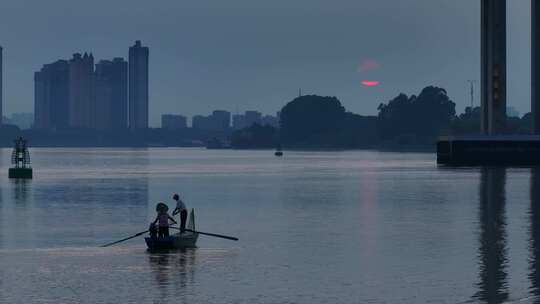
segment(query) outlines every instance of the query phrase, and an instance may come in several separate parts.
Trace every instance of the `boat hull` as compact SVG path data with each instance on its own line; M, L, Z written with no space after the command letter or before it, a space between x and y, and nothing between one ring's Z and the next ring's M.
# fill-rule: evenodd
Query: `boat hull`
M195 248L197 241L198 237L198 233L185 233L183 234L177 234L167 237L157 238L159 237L146 237L145 240L147 246L149 250L168 250L188 248Z

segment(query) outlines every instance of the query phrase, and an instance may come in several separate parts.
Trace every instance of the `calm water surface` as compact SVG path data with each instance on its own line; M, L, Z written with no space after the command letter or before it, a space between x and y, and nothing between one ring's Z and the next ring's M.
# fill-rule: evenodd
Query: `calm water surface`
M287 152L284 158L275 158L272 151L208 151L200 149L32 149L35 179L27 182L6 179L11 150L1 150L0 227L0 303L507 303L540 303L540 222L540 169L520 168L437 168L433 154L410 154L367 152ZM238 236L240 243L200 236L198 249L166 254L149 254L141 237L108 249L99 245L145 230L154 216L154 205L162 200L174 207L170 197L173 192L180 192L189 206L196 209L199 230Z

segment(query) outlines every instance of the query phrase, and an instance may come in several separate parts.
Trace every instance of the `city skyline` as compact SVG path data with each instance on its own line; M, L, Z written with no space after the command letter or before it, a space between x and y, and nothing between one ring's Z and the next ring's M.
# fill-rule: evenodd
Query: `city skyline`
M240 112L234 113L224 110L214 110L211 112L220 111L229 112L231 116L229 128L230 127L235 130L250 126L250 124L245 122L236 122L234 120L247 115L245 114L259 116L257 118L247 119L253 123L256 122L263 125L279 126L279 117L253 110L246 110L243 115ZM181 124L189 128L193 127L193 118L200 116L206 117L204 114L195 114L192 116L188 116L181 113L175 113L161 113L159 124L155 126L150 126L150 128L156 128L177 129L179 128L168 128L163 126L164 117L168 124L178 124L177 118L183 121ZM8 116L4 116L5 122L3 123L15 125L22 129L30 129L35 124L34 117L34 113L30 112L16 112ZM508 117L520 117L521 114L512 107L508 108ZM27 120L31 117L32 121Z
M40 70L34 73L34 128L45 130L67 129L122 130L128 129L137 130L148 128L149 104L149 48L143 45L138 39L129 49L127 62L121 57L116 57L111 60L99 60L97 64L92 52L76 53L68 60L61 59L49 64L44 64ZM279 111L276 117L269 115L263 116L261 112L249 110L242 114L237 113L233 115L228 110L214 110L210 116L193 115L190 126L195 129L214 131L245 128L255 123L271 125L277 127L279 123ZM160 127L166 129L182 129L178 126L188 126L187 117L171 113L162 113ZM22 124L27 124L23 119Z
M85 52L84 54L76 53L68 60L61 59L49 64L44 64L40 70L34 73L34 128L44 130L67 129L124 130L128 128L128 63L121 57L116 57L111 60L100 60L96 65L92 53ZM147 123L148 111L139 114L139 119L143 120L142 124ZM147 69L139 72L141 78L148 78ZM148 107L148 101L146 97L146 110Z
M231 128L236 130L250 126L255 123L277 127L279 123L279 110L277 116L266 115L256 110L246 110L244 114L240 114L237 109L234 114L226 110L214 110L210 116L195 114L190 118L192 123L188 124L188 117L175 113L161 113L160 125L149 125L149 47L143 47L141 41L137 40L129 49L127 62L121 57L116 57L111 60L100 60L96 64L92 53L75 53L70 60L60 59L52 63L44 64L40 70L34 73L34 112L15 112L11 115L30 114L34 116L32 128L47 129L83 128L101 130L130 128L131 129L144 129L149 127L169 129L180 129L171 125L184 125L191 128L207 130L225 130Z
M406 3L384 0L369 4L365 1L340 1L332 4L319 1L272 2L263 9L241 1L214 5L166 1L159 7L141 1L132 6L121 0L112 4L98 0L90 4L76 4L62 0L54 4L34 2L32 12L23 11L14 1L8 0L0 15L7 26L0 30L4 52L5 97L7 113L32 111L31 74L44 62L51 62L61 54L70 54L77 50L92 50L95 58L112 58L133 41L139 39L153 48L150 75L151 125L158 126L160 113L179 112L191 115L221 108L258 109L266 113L273 113L296 96L299 87L307 94L338 96L351 112L375 115L377 105L402 92L410 94L429 84L446 88L461 110L469 104L467 79L480 80L480 36L479 25L480 1L467 2L411 0ZM510 60L508 64L508 105L516 107L522 114L529 111L530 92L522 85L530 82L530 6L528 1L517 0L508 3L508 47ZM43 31L34 22L21 25L15 17L23 14L36 22L44 22L43 15L56 16L52 22L47 21L51 30ZM377 80L381 85L374 87L364 87L359 83L364 80ZM73 8L67 16L55 12L60 7ZM64 27L72 21L77 20L77 30ZM479 105L480 97L478 87L474 102ZM16 37L7 29L19 28ZM392 10L392 18L379 18ZM415 49L411 51L411 41L415 41Z

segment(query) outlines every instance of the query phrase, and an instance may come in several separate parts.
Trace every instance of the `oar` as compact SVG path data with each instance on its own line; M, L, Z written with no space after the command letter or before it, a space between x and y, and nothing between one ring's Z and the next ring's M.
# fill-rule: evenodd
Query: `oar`
M238 241L239 239L235 237L223 235L211 233L202 232L189 229L184 229L184 230L189 232L196 233L204 235L210 236L227 239L230 240ZM179 230L181 230L180 228L171 226L171 228Z
M128 240L142 235L148 232L150 230L145 230L147 231L140 232L134 235L117 241L100 246L101 247L106 247L114 245Z

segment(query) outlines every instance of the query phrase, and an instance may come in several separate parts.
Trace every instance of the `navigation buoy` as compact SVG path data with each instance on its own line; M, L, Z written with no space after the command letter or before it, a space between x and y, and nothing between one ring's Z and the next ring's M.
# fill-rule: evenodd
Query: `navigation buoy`
M15 140L14 150L13 148L11 162L15 166L9 169L9 178L18 179L32 179L33 173L31 166L30 157L27 145L27 141L20 137Z

